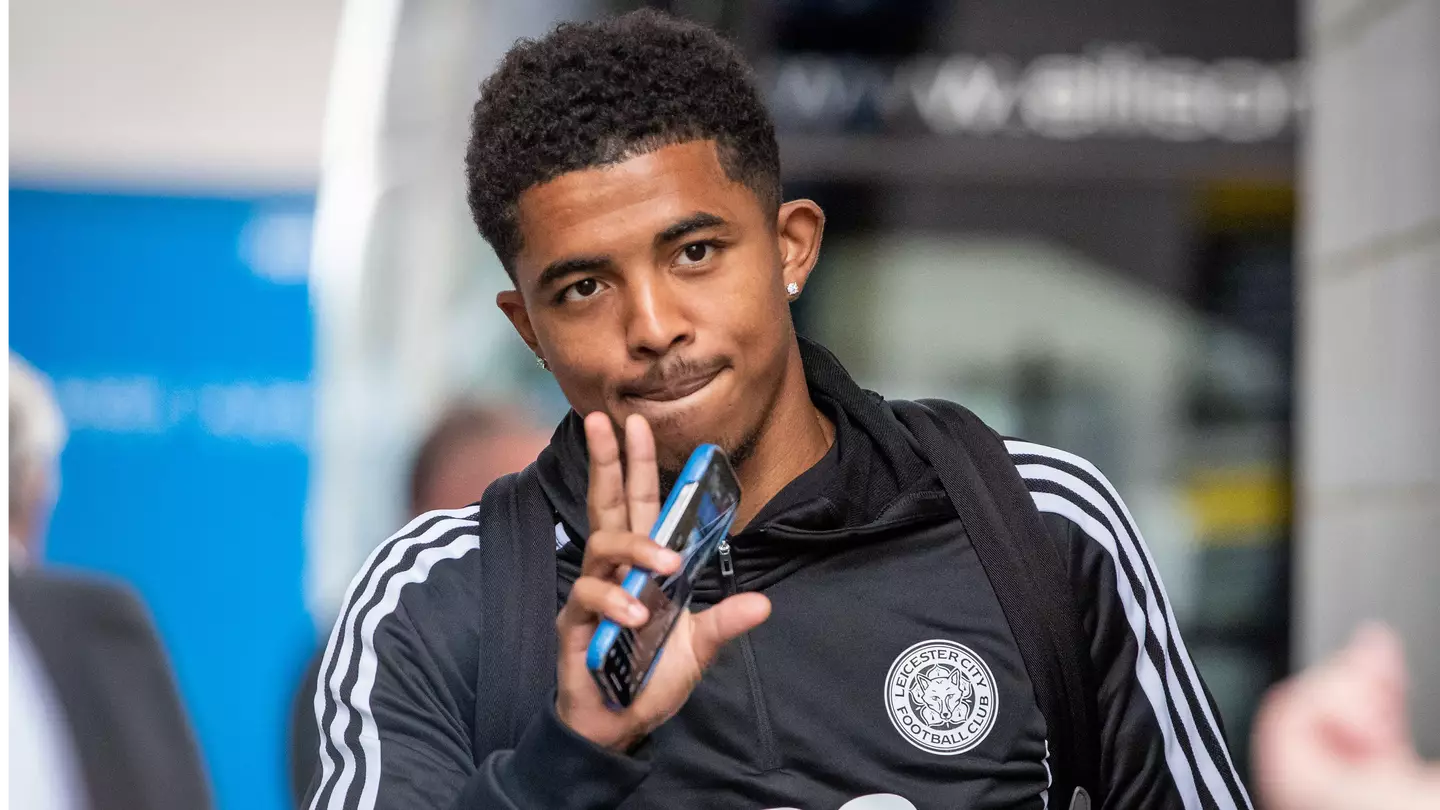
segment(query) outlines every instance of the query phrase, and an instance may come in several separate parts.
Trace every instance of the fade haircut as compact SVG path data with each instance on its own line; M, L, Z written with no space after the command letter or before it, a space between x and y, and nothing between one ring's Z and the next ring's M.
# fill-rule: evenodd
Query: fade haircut
M514 262L522 247L517 220L518 199L525 190L573 171L616 163L672 145L699 140L715 140L722 169L728 178L749 188L773 212L781 202L779 152L772 122L757 89L752 72L734 46L710 30L648 8L596 22L562 24L540 40L519 40L481 87L480 97L474 108L466 157L467 197L477 228L496 252L513 282Z

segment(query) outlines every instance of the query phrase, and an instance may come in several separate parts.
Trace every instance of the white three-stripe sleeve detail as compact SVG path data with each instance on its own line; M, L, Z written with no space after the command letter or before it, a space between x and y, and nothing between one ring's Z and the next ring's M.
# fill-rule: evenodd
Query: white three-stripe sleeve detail
M1111 521L1117 535L1129 546L1130 534L1125 527L1132 529L1142 564L1136 567L1142 572L1150 571L1165 605L1164 626L1178 651L1179 665L1197 697L1201 716L1215 740L1219 741L1224 758L1223 762L1216 762L1204 753L1210 749L1202 743L1196 750L1197 758L1214 767L1227 769L1232 783L1238 786L1240 800L1247 810L1253 809L1221 731L1183 638L1178 630L1178 622L1169 606L1173 604L1137 523L1112 483L1088 460L1056 448L1019 441L1006 441L1007 448L1012 455L1034 455L1047 457L1073 465L1092 477L1103 487L1122 513L1124 524L1117 519L1106 500L1086 484L1085 489L1092 497L1085 498ZM1234 794L1222 783L1217 787L1207 778L1214 796L1221 806L1235 805ZM1181 716L1189 717L1188 704L1181 695L1180 705L1187 711ZM1151 577L1140 576L1147 589ZM1061 471L1045 468L1057 474Z
M341 692L344 681L352 670L363 672L367 661L373 671L375 663L373 646L362 638L359 651L354 648L355 627L368 620L380 608L363 609L372 599L382 579L396 570L411 549L437 540L448 533L474 526L473 522L457 519L439 521L421 535L402 539L391 546L381 565L374 570L365 590L356 601L346 618L339 655L342 666L336 666L330 676L327 690L335 704L335 715L325 732L341 756L340 771L325 810L345 810L358 767L356 760L357 752L347 745L345 736L351 722L352 706L360 718L363 733L366 719L373 725L373 717L367 717L368 707L361 712L356 703L358 683L351 689L348 700ZM366 774L375 773L379 767L378 751L374 759L366 759Z
M1050 493L1036 492L1032 496L1040 512L1060 515L1073 522L1107 551L1114 559L1117 592L1120 597L1126 618L1137 643L1136 677L1153 710L1164 741L1164 754L1177 788L1188 810L1200 810L1201 805L1191 769L1177 738L1168 709L1164 679L1146 652L1145 643L1148 622L1145 610L1122 570L1114 538L1109 529L1067 499Z
M363 647L359 664L359 676L352 692L352 702L361 719L360 742L367 766L357 810L374 810L381 776L381 753L378 727L370 707L370 697L377 671L377 662L374 647L374 635L380 621L394 611L399 601L401 590L409 584L424 582L435 564L442 561L457 559L479 547L479 535L467 532L446 545L428 549L418 555L413 566L390 580L381 602L371 611L367 613L361 628Z
M326 741L327 737L323 716L327 698L332 698L329 685L325 681L324 674L330 669L335 658L340 652L341 640L345 639L344 628L349 625L348 618L358 608L354 593L366 579L366 575L374 569L380 556L388 554L395 543L418 530L421 525L437 516L459 516L470 514L472 510L454 510L447 512L423 514L416 517L385 541L379 544L372 550L347 588L342 601L343 607L330 633L320 667L320 675L313 703L320 740L321 777L309 810L318 810L318 801L334 774L335 762L331 759Z
M1050 753L1048 747L1048 737L1044 742L1044 757L1042 761L1046 774L1046 789L1041 791L1042 805L1042 810L1048 810L1048 801L1050 788L1053 786L1053 779L1049 761Z
M1107 546L1113 557L1117 552L1128 556L1136 570L1145 598L1141 606L1145 611L1144 624L1154 633L1164 661L1164 669L1160 671L1165 697L1176 710L1188 739L1202 778L1220 807L1225 810L1235 807L1229 791L1209 753L1179 681L1186 674L1176 671L1175 656L1170 655L1168 644L1172 636L1178 645L1178 633L1168 607L1168 598L1164 609L1151 591L1150 579L1143 574L1144 568L1134 563L1138 552L1128 535L1118 524L1117 517L1109 505L1085 482L1065 472L1040 465L1026 465L1021 468L1023 477L1047 480L1059 485L1100 512L1110 524L1110 531L1105 533L1116 551ZM1096 521L1077 506L1073 511L1087 519L1081 522L1074 513L1065 515L1093 538L1103 531L1103 526L1085 525ZM1118 581L1122 579L1129 585L1129 578L1123 576L1120 558L1113 559ZM1147 659L1142 625L1138 654ZM1192 692L1203 696L1204 692L1196 680L1191 680ZM1166 711L1165 703L1153 706L1158 715ZM1181 762L1185 761L1183 750L1177 749Z
M338 778L341 782L334 785L327 808L343 806L343 799L355 771L354 754L345 745L344 734L349 722L349 711L340 691L345 676L354 666L353 629L380 580L403 559L406 552L415 545L435 540L446 532L474 524L475 506L462 509L437 511L420 515L373 550L349 586L342 603L344 607L331 632L323 658L314 703L320 741L321 777L309 810L319 810L319 800L331 780ZM324 722L326 700L335 702L336 716L328 729ZM338 764L330 757L328 741L339 752L342 761ZM423 524L441 517L424 533L415 534ZM366 584L364 593L355 593L362 583ZM328 681L324 675L334 669Z

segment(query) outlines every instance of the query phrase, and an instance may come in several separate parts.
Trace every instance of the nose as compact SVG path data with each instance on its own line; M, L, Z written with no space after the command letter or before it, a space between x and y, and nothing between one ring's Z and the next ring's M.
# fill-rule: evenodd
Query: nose
M667 283L664 274L657 274L629 286L627 322L626 326L628 347L632 355L644 359L654 359L692 341L694 337L694 326L688 313L687 303L671 283Z

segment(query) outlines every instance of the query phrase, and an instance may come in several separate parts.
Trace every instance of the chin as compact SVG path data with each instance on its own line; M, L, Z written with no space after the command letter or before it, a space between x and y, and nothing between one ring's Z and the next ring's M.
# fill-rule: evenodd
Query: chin
M671 465L682 466L696 447L704 443L714 443L728 449L725 415L736 411L731 402L734 398L727 373L723 373L704 388L678 400L665 402L658 402L623 398L621 412L638 414L646 418L655 437L657 448L657 459L662 467Z
M706 426L680 423L672 425L652 426L657 441L657 463L663 472L676 476L695 449L702 444L715 444L723 450L736 468L740 467L753 451L755 440L753 435L743 434L738 436L734 434L735 424Z
M717 443L717 437L702 430L696 430L693 424L685 424L679 421L666 420L665 423L651 425L656 441L657 462L661 468L677 472L685 463L696 447L705 443Z

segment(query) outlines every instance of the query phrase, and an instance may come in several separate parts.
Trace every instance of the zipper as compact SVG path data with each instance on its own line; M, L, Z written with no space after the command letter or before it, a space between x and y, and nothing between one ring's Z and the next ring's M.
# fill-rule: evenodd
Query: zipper
M760 761L759 766L761 771L772 771L781 766L767 709L763 699L753 647L747 633L738 640L747 674L759 740ZM727 595L734 595L740 591L735 574L731 545L725 540L719 545L718 550L721 573Z

